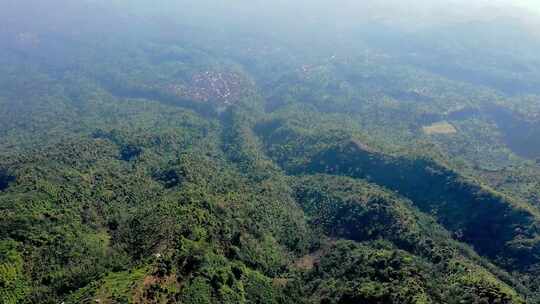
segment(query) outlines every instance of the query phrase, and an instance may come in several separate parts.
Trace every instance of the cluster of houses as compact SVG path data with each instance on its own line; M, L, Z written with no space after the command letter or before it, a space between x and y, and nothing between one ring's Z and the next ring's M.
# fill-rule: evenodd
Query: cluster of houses
M225 105L231 105L241 98L247 85L247 80L240 74L233 72L211 71L204 71L206 72L197 73L193 75L189 85L173 84L168 87L167 91L179 97L202 102L213 102Z
M22 50L34 48L38 47L40 43L40 39L38 35L30 32L19 32L15 37L15 47Z

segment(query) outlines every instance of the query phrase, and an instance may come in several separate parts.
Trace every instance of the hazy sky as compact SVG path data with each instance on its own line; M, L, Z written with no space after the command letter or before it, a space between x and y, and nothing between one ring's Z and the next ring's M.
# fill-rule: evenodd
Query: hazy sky
M11 25L3 27L0 21L0 33L4 29L13 29L15 25L30 24L36 29L47 28L47 23L59 24L56 28L77 29L83 21L96 25L103 24L103 18L107 13L119 15L123 18L110 17L115 22L135 23L134 15L139 15L151 21L169 19L176 22L203 26L208 25L216 25L222 28L231 23L236 23L248 28L265 27L270 29L285 28L291 30L302 28L313 30L331 27L344 28L364 22L381 21L401 26L405 23L410 26L429 27L433 25L480 19L492 19L505 15L530 23L535 30L540 28L540 0L317 0L129 0L82 0L78 1L62 0L4 0L0 10L0 18ZM511 5L522 9L510 9ZM42 13L48 10L47 14Z
M526 13L540 14L540 0L386 0L175 0L154 0L150 6L145 0L108 0L120 4L126 9L146 7L145 12L159 11L171 14L187 15L191 17L195 17L200 14L213 18L218 15L226 15L248 19L255 17L252 21L256 22L258 17L269 16L279 19L289 17L296 18L309 17L333 19L344 19L353 20L359 18L364 19L378 16L397 19L422 17L430 20L468 16L481 16L489 18L507 14L517 17L525 17ZM92 0L99 2L104 0ZM521 10L511 9L513 7Z
M540 1L538 0L511 0L512 4L526 8L540 13Z

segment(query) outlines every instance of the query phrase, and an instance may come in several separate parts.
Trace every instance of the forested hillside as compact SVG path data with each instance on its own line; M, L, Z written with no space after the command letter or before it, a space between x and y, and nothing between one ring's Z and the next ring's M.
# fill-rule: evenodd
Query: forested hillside
M49 3L27 0L29 7L10 0L0 10L0 54L0 303L27 303L382 303L540 303L540 53L540 38L526 22L502 16L472 20L453 17L440 23L375 17L373 4L353 22L329 28L327 19L306 18L304 27L292 16L283 14L283 23L272 24L273 12L214 3L214 14L202 9L161 7L168 15L116 1L110 4L56 0ZM338 9L329 11L328 18L336 18Z

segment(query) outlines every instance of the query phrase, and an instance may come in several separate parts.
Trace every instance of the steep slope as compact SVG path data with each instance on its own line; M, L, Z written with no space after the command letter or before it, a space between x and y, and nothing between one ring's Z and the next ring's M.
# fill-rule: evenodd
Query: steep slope
M538 211L534 208L514 201L461 176L445 166L427 158L417 158L385 155L372 149L351 137L336 136L332 137L316 137L310 140L314 133L308 129L294 128L270 122L274 129L266 134L267 148L277 161L282 164L287 171L296 174L315 172L335 174L367 179L397 192L413 201L416 207L425 212L434 214L444 226L458 235L459 240L469 243L480 253L494 259L510 270L524 270L538 263L534 258L538 249ZM283 154L280 147L288 147L289 151Z

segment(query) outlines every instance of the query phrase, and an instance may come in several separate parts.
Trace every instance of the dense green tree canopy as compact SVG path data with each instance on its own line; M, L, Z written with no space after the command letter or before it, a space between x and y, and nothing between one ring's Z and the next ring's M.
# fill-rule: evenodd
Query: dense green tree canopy
M339 35L323 24L317 38L307 39L301 28L284 30L292 18L273 31L261 24L247 29L235 15L203 24L204 13L189 9L192 18L153 18L134 10L127 15L99 11L100 6L65 4L66 18L53 14L42 21L35 16L48 5L31 1L36 6L26 11L11 3L1 15L11 26L0 31L0 303L26 303L370 303L540 303L540 70L539 39L511 21L460 22L412 29L397 21L398 26L366 16L355 26L343 26Z

